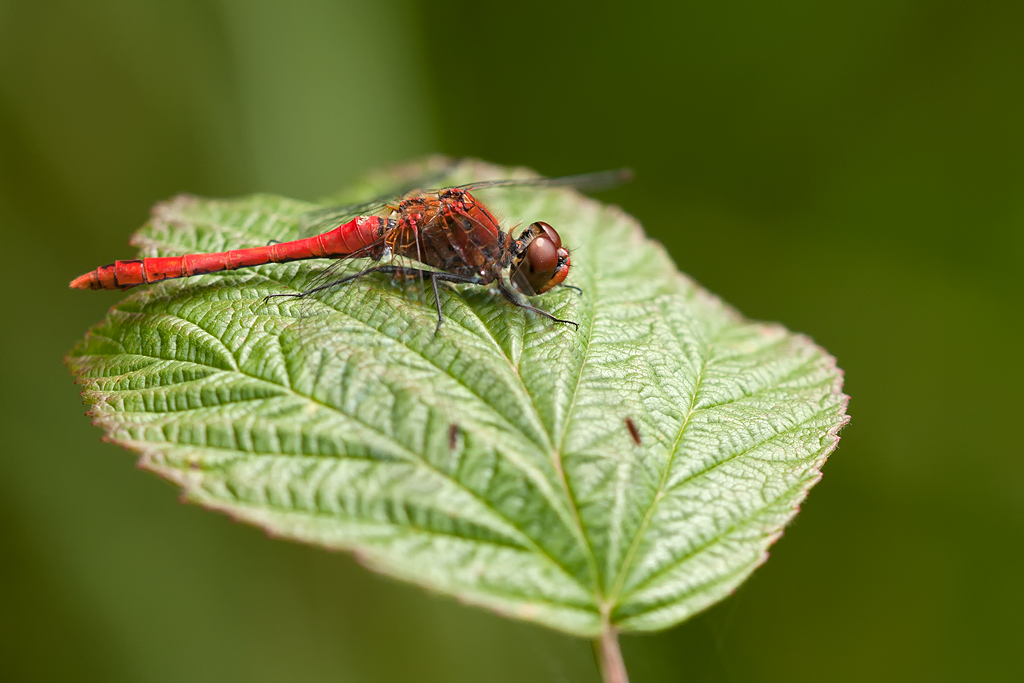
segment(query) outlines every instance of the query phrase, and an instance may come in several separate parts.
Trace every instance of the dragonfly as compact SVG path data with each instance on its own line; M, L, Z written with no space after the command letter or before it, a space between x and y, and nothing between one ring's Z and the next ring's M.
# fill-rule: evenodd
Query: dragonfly
M71 280L71 289L125 289L166 280L269 264L312 259L336 259L340 262L362 257L377 263L390 256L391 263L368 267L350 275L331 279L332 268L327 269L316 285L299 293L275 294L266 297L306 297L375 273L430 281L437 315L436 333L444 321L438 288L439 282L492 286L512 305L578 329L578 323L555 316L529 303L527 298L539 296L564 283L570 269L571 255L553 226L536 220L514 237L472 192L490 188L509 187L569 187L598 191L630 180L629 168L610 171L561 177L492 180L430 190L413 190L365 204L323 209L307 214L304 221L315 234L299 239L228 251L116 261ZM395 256L416 262L423 267L394 263Z

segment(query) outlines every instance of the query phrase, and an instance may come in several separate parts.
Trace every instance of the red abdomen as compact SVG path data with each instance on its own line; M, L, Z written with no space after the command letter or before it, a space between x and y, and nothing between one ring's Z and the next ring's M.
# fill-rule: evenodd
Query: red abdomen
M164 280L267 264L319 258L369 257L378 259L383 250L383 234L390 224L387 219L372 216L356 218L328 232L298 240L245 249L170 257L155 257L117 262L96 269L73 280L69 287L80 289L123 289Z

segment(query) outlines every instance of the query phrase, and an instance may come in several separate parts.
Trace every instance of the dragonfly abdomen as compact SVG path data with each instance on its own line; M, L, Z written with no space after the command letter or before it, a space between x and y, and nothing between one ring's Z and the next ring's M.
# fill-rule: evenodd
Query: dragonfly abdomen
M388 219L372 216L356 218L330 231L307 238L252 248L169 257L154 257L116 262L96 269L73 280L69 286L79 289L123 289L165 280L268 264L319 258L336 258L352 256L378 257L383 249L380 238L389 224Z

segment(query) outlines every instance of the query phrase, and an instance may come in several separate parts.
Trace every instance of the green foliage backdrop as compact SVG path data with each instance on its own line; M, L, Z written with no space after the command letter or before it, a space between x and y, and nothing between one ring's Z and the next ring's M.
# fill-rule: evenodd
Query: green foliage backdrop
M69 278L132 252L125 242L155 202L184 191L216 197L267 191L313 201L369 168L434 151L475 156L555 174L632 165L638 180L605 196L638 217L684 271L753 319L777 320L812 337L842 360L855 419L801 515L773 549L773 559L723 604L665 633L623 639L633 681L692 680L1014 680L1019 674L1024 461L1012 429L1020 409L1021 266L1024 254L1024 88L1021 3L868 2L854 5L665 3L601 4L434 2L40 2L0 1L0 223L5 241L0 349L0 675L11 680L196 681L361 680L596 680L588 644L534 626L509 621L368 573L345 556L267 539L257 530L176 502L175 489L133 468L133 457L98 441L60 359L122 294L68 291Z

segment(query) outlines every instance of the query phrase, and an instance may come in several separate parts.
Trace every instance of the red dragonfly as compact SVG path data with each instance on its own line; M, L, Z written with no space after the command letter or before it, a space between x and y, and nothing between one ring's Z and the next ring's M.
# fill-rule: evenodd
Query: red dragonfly
M537 296L563 283L570 269L570 254L553 227L542 221L533 222L515 238L501 228L493 213L472 195L472 191L494 187L529 186L569 186L594 190L620 184L632 176L628 169L573 176L485 181L430 191L414 190L395 200L381 200L356 207L328 209L311 214L317 226L336 224L341 218L363 213L329 230L305 238L258 247L170 257L154 257L114 262L72 280L69 287L80 289L124 289L165 280L267 264L319 258L368 258L376 262L387 256L403 256L429 266L431 270L403 265L377 265L295 294L276 294L268 298L281 296L304 297L373 273L430 279L440 328L443 320L437 282L464 283L482 285L497 283L497 289L513 306L532 311L557 322L578 327L577 322L561 319L526 302L525 297Z

